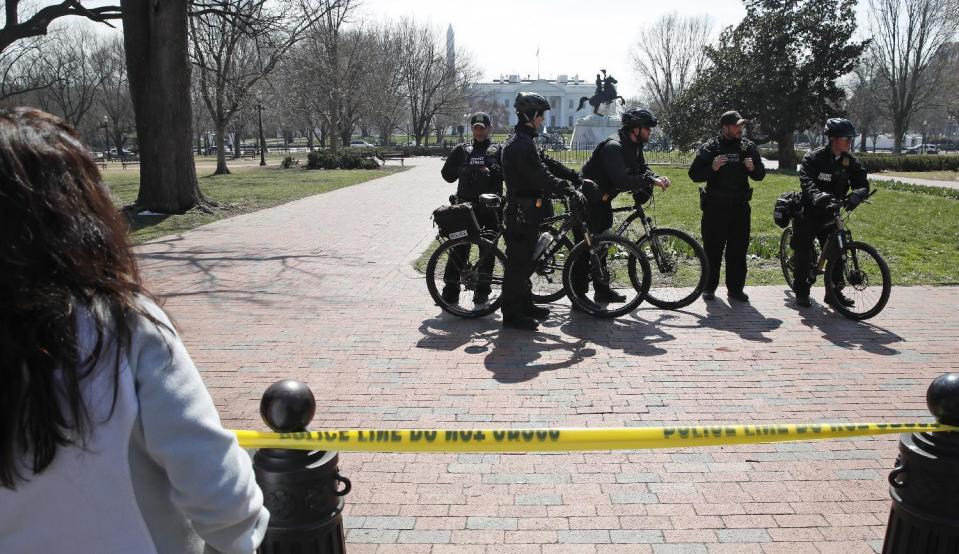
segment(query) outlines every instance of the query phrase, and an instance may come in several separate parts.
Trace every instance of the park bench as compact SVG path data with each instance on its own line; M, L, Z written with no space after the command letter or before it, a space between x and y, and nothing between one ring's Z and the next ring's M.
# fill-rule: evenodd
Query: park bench
M402 152L398 151L388 151L383 153L382 157L384 166L387 161L399 161L400 165L405 167L405 159Z

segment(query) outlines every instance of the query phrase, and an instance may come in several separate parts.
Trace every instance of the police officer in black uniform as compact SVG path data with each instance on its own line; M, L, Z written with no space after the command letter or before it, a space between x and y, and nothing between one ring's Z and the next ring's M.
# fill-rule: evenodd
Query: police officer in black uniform
M617 133L600 142L582 168L582 175L587 180L582 189L587 201L588 222L592 233L602 233L611 229L613 222L612 202L620 192L631 192L637 202L642 203L649 199L654 185L664 189L669 186L669 179L656 175L645 161L643 146L648 141L652 130L658 123L657 118L647 109L631 108L622 114L622 127ZM577 264L572 275L572 284L577 293L585 293L588 288L588 268L583 264ZM595 302L623 302L626 298L606 286L594 289ZM581 230L575 230L577 243L583 239Z
M727 296L732 299L748 303L749 298L743 290L746 277L746 254L749 241L751 209L749 203L753 192L747 180L761 181L765 176L765 169L757 147L753 142L742 138L745 121L736 110L722 114L719 122L721 129L720 134L702 145L688 172L689 177L696 183L706 182L706 188L700 189L702 214L701 227L704 249L708 257L709 273L703 298L708 301L714 299L714 293L719 283L720 270L725 251Z
M551 211L550 197L559 194L573 194L577 192L571 181L581 181L577 173L537 151L534 140L543 124L545 112L551 108L548 102L542 95L529 92L519 92L513 104L519 119L513 133L501 147L501 161L506 185L507 203L505 223L506 262L502 295L503 327L535 330L538 325L536 321L549 315L549 309L535 306L532 300L529 276L532 270L531 263L540 223Z
M473 142L457 145L449 155L441 171L443 178L448 182L458 181L455 201L460 202L472 202L478 222L485 229L495 229L498 224L498 215L490 208L483 207L478 204L478 197L482 194L494 194L503 196L503 176L498 157L498 149L491 141L492 126L489 114L478 112L470 117L473 137ZM446 302L455 303L459 301L459 275L462 270L460 261L469 259L470 245L464 245L455 253L451 253L448 263L444 271L444 288L441 295ZM482 304L487 302L491 291L488 284L484 287L481 283L474 293L473 304ZM495 258L491 256L479 270L486 274L491 274Z
M831 118L826 121L824 133L829 139L827 145L811 151L803 157L799 174L803 205L803 214L794 220L792 246L794 250L796 267L793 286L797 305L808 308L811 304L809 297L810 289L816 277L811 272L814 254L813 241L818 238L821 247L832 230L827 225L832 219L833 210L844 200L849 191L853 191L846 206L850 211L868 197L869 187L865 165L851 153L857 132L854 126L847 118ZM850 307L855 303L841 293L841 279L833 279L840 289L835 291L838 302ZM830 303L828 291L824 300ZM837 265L836 270L841 272L841 268Z

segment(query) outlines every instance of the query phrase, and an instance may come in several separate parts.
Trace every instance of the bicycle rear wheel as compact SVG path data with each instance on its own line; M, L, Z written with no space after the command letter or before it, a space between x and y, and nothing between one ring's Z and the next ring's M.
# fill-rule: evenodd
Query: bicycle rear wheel
M864 320L875 316L884 308L890 296L892 284L888 265L876 249L865 243L853 241L847 245L839 255L834 257L827 262L825 279L827 294L832 300L831 304L834 309L846 317L856 320ZM842 298L837 297L837 292L852 302L852 306L841 303Z
M647 299L652 305L665 309L678 309L693 303L701 294L706 282L708 263L704 249L693 237L681 230L670 228L657 228L652 230L652 235L645 236L636 244L651 267L651 283Z
M550 246L549 251L538 260L534 260L534 270L530 277L532 288L532 296L534 303L547 303L554 302L566 295L566 290L563 284L563 268L574 245L571 236L559 236L559 229L545 223L540 229L540 233L548 232L557 238L558 243Z
M621 316L634 310L646 296L649 290L651 280L649 263L635 244L619 236L603 234L593 236L589 245L585 240L574 247L564 268L563 282L572 303L579 309L597 317L610 318ZM573 274L579 264L585 264L594 289L599 282L601 288L607 288L622 298L616 300L598 298L595 294L591 300L586 291L575 291L572 285Z
M448 241L440 245L430 258L426 268L426 279L429 292L434 301L445 311L458 317L473 318L488 315L497 310L500 305L505 264L505 255L490 241L480 238L467 237L462 239ZM487 299L481 298L486 293Z

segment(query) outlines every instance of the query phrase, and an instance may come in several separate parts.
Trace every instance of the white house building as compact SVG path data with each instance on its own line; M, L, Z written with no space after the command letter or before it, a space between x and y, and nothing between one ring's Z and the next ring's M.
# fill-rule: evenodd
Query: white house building
M501 77L490 82L473 84L473 90L485 95L490 101L503 105L509 115L509 126L517 124L517 118L512 106L517 93L522 91L539 93L550 101L551 110L547 112L546 129L559 127L572 128L576 119L591 114L592 107L587 103L581 111L576 111L581 97L591 97L595 92L595 82L585 81L577 76L559 75L553 79L540 79L522 78L515 74Z

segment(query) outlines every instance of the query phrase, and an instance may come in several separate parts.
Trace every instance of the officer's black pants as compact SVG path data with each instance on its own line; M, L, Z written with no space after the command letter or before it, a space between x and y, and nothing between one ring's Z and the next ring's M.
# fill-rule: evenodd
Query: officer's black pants
M594 234L600 234L606 232L613 226L613 214L611 205L607 202L591 200L586 210L589 227ZM579 296L585 295L588 290L590 264L578 263L573 266L571 274L571 284L574 292ZM578 244L585 239L584 232L577 226L573 231L575 244Z
M527 308L533 304L532 299L530 277L532 270L532 258L538 237L537 233L541 219L537 216L535 208L526 210L522 217L512 204L506 214L506 230L504 234L506 249L505 253L506 261L503 284L501 309L504 317L515 317L523 315Z
M451 249L444 273L444 292L450 290L458 292L460 288L459 283L460 274L465 264L469 259L472 247L468 243ZM491 291L489 280L492 273L496 257L491 255L483 259L477 268L481 276L474 293L488 295ZM490 209L481 207L474 203L474 212L481 227L485 230L496 230L498 219ZM478 255L481 259L486 253L479 251Z
M746 274L746 256L750 235L750 223L751 209L748 202L708 203L704 208L701 223L701 230L704 249L708 259L709 271L706 290L715 291L719 283L721 264L725 255L727 292L741 292L745 284Z
M816 275L812 271L818 261L815 257L814 241L818 239L820 248L824 247L832 229L825 226L828 220L814 217L797 218L793 222L793 233L791 244L795 254L795 270L793 286L793 290L797 297L808 296L812 285L815 281ZM837 284L838 291L844 287L841 264L834 264L833 283Z

